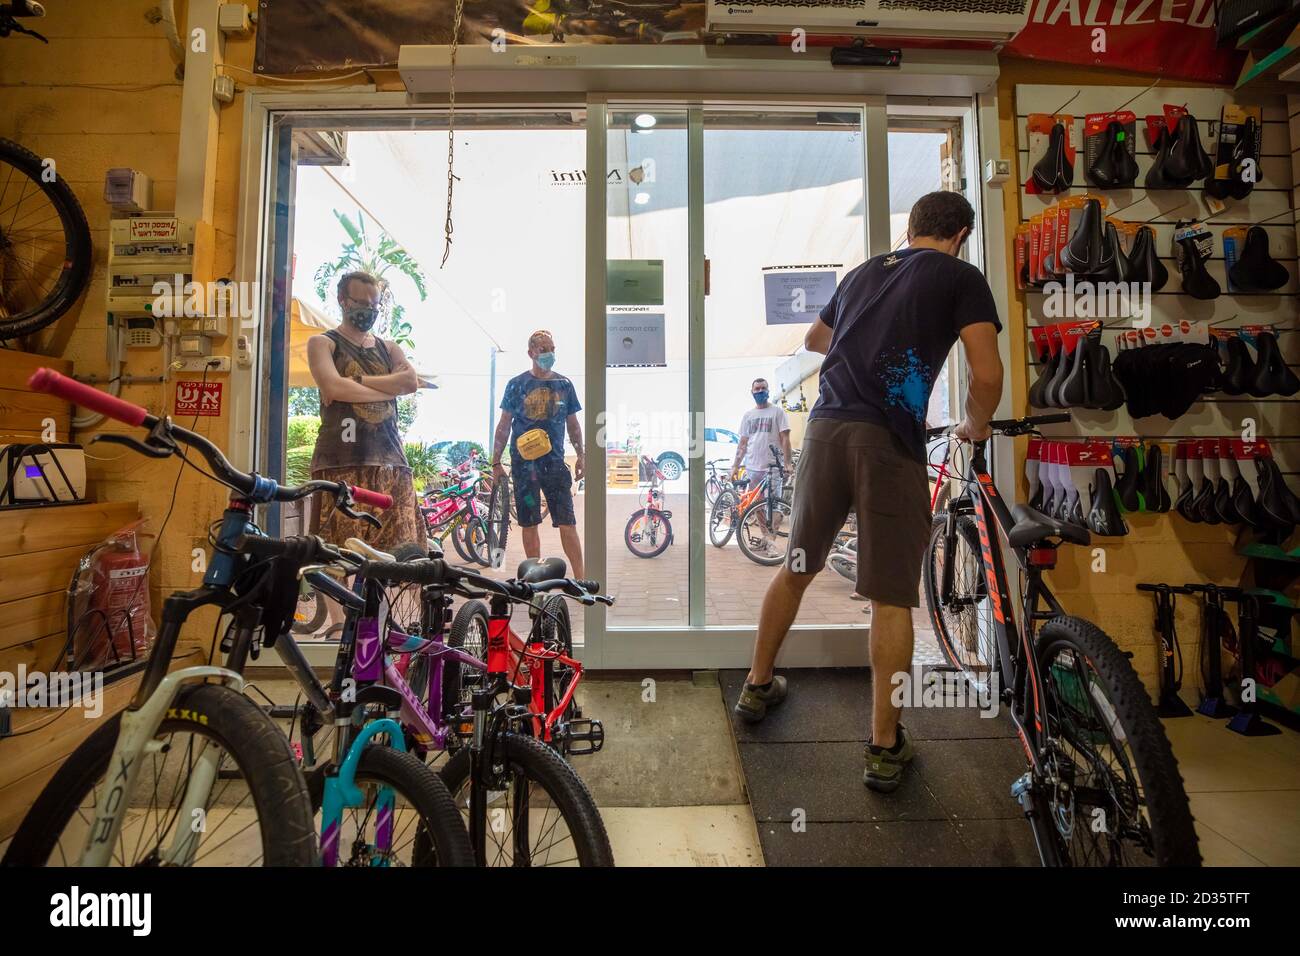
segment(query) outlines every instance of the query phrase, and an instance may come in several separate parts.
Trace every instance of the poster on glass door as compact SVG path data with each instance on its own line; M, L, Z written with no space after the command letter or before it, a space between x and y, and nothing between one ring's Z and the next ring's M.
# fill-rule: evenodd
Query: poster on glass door
M767 325L808 323L818 316L834 294L840 264L810 266L772 266L763 268L764 299Z
M666 367L665 314L661 312L614 312L607 314L607 367Z

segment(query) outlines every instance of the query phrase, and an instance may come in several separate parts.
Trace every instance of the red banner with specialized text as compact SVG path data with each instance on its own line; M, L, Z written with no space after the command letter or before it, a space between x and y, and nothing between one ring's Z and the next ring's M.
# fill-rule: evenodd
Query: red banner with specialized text
M1215 44L1215 13L1213 0L1034 0L1028 26L1002 50L1008 56L1144 73L1178 79L1230 84L1236 80L1244 55L1230 48L1218 49Z

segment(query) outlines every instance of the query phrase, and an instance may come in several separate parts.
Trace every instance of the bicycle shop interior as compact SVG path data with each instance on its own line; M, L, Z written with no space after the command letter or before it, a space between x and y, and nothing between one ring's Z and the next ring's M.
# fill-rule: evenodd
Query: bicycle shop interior
M1044 577L1067 612L1097 624L1141 683L1175 758L1204 866L1300 865L1300 537L1299 244L1300 96L1292 92L1298 54L1285 45L1300 13L1279 13L1272 29L1217 42L1213 22L1111 26L1111 52L1077 54L1079 25L1020 2L1017 25L962 30L960 11L864 47L828 19L800 44L774 3L767 31L715 20L724 4L651 3L637 13L484 0L453 29L454 3L376 2L364 23L343 2L50 1L43 16L13 20L48 39L0 35L0 479L0 854L61 765L136 695L166 597L198 587L223 552L215 543L229 490L186 462L92 439L148 433L28 385L40 367L95 387L204 436L238 469L294 485L310 479L324 414L307 342L341 325L337 280L358 269L379 274L388 292L375 332L403 349L420 387L396 400L395 431L412 475L419 547L504 582L527 557L518 504L494 473L494 441L509 382L532 368L533 332L549 333L557 371L573 383L585 455L563 448L585 573L614 604L571 607L571 654L584 668L574 699L602 728L598 753L562 752L598 806L618 866L1040 866L1041 851L1010 788L1026 771L1026 749L1005 707L910 699L902 716L919 754L894 794L864 788L861 758L871 730L870 604L855 593L856 517L807 591L778 663L790 698L760 724L734 716L800 472L751 488L734 480L742 424L761 378L797 452L819 393L820 361L804 337L835 285L865 259L907 248L909 210L926 193L961 192L976 212L962 256L985 275L1001 322L1002 420L1068 410L1068 419L989 443L990 484L1008 505L1064 495L1112 508L1118 522L1057 550ZM1121 401L1067 403L1047 387L1085 339L1119 354L1195 343L1248 377L1238 389L1217 378L1161 414ZM1148 235L1167 283L1147 294L1145 320L1060 310L1038 244L1065 247L1096 209L1127 263ZM930 549L915 612L913 669L958 686L963 676ZM298 748L302 700L289 657L263 635L243 690ZM327 678L339 657L344 615L304 583L291 621L304 665ZM207 608L182 630L170 671L219 660L228 619ZM272 538L315 533L328 502L319 497L258 507L257 523ZM962 420L968 369L955 347L924 410L930 427ZM1146 177L1172 151L1175 133L1200 137L1210 167L1194 182ZM100 704L51 690L91 649ZM86 275L45 322L16 320L79 270ZM1136 170L1112 188L1093 177L1106 147ZM154 282L174 279L197 311L160 311ZM936 524L972 483L951 475L937 485ZM88 249L58 207L60 182L84 212ZM980 519L981 542L1015 570L1014 550ZM1282 272L1265 289L1236 270L1266 260ZM548 513L539 527L542 557L565 555ZM112 622L125 600L141 617L124 641ZM990 593L979 590L978 641L992 633ZM1254 150L1245 180L1232 180L1241 141ZM896 47L901 63L868 63L863 53ZM1064 154L1063 185L1040 173ZM516 482L528 463L503 461ZM1013 605L1025 578L1008 575Z

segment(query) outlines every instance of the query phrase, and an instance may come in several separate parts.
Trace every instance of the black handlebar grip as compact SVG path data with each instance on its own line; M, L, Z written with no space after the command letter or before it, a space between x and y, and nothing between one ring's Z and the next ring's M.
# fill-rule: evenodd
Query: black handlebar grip
M372 561L366 560L358 569L358 573L367 579L387 581L393 583L405 583L423 585L443 583L446 579L446 566L444 562L427 559L420 559L406 562Z
M235 549L255 556L268 558L277 557L285 553L289 544L284 540L258 535L249 535L245 534L235 541Z
M589 594L596 594L600 589L600 585L598 581L580 579L576 581L577 585Z

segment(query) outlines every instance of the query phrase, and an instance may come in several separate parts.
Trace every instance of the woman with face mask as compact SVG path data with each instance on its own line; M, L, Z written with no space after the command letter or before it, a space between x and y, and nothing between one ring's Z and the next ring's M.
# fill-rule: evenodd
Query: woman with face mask
M341 277L336 290L343 321L338 327L308 341L308 363L321 395L321 425L311 464L312 478L345 482L389 494L395 499L392 507L381 514L381 530L348 518L326 504L316 503L325 512L313 514L312 530L328 541L339 543L354 535L387 552L408 541L423 542L412 479L397 426L397 396L415 393L420 381L398 345L381 339L372 333L384 292L379 280L366 272L350 272Z

